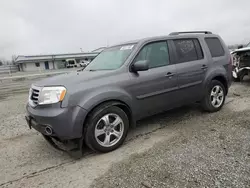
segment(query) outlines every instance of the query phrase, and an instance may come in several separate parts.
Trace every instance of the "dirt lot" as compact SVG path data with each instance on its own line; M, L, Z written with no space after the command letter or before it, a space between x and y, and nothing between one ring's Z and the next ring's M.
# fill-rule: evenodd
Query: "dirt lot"
M0 187L101 187L184 187L250 187L250 81L240 84L235 82L231 88L224 108L219 112L212 114L201 112L198 106L192 105L178 109L146 119L138 123L138 127L130 132L124 145L116 151L105 154L97 154L86 150L83 158L75 161L66 154L54 149L44 141L41 135L34 131L28 129L24 119L25 111L25 104L27 100L27 89L32 81L20 81L0 85L0 170Z

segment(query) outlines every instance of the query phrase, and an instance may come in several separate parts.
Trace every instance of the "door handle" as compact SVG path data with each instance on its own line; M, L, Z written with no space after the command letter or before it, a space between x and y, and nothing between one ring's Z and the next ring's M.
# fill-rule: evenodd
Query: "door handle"
M165 77L170 78L174 76L176 74L169 72L165 75Z
M206 65L202 65L201 69L204 70L205 70L209 67Z

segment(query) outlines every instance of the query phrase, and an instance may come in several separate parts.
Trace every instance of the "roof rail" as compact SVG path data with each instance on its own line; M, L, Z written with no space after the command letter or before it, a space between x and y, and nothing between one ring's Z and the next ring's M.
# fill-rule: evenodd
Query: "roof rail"
M195 33L201 33L208 34L212 34L212 32L208 31L187 31L183 32L173 32L168 35L176 35L183 34L187 34L192 33L190 34Z

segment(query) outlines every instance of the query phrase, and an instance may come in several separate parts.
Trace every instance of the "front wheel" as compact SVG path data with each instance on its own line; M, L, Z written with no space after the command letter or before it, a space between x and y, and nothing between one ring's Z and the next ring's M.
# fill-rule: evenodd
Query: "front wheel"
M220 81L216 80L212 80L207 89L206 92L204 99L202 101L202 105L203 109L209 112L215 112L220 110L224 104L226 95L226 91L224 86Z
M101 152L109 152L116 149L117 148L123 143L126 137L128 130L129 126L129 122L128 118L126 114L123 110L116 106L101 106L95 110L94 111L90 116L87 121L87 123L85 126L84 132L85 142L88 147L96 151Z
M240 82L241 80L239 77L235 78L236 77L232 77L234 82Z

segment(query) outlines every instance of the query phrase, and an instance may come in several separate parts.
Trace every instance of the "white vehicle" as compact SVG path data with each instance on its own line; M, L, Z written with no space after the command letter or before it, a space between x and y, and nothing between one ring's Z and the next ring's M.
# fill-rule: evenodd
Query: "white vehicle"
M233 60L233 67L232 74L234 81L242 81L245 75L250 75L250 43L246 46L248 47L241 48L231 52L231 53Z
M80 67L84 67L85 68L90 62L91 61L84 60L80 62Z
M73 68L78 66L76 60L74 59L67 59L66 62L66 68Z

